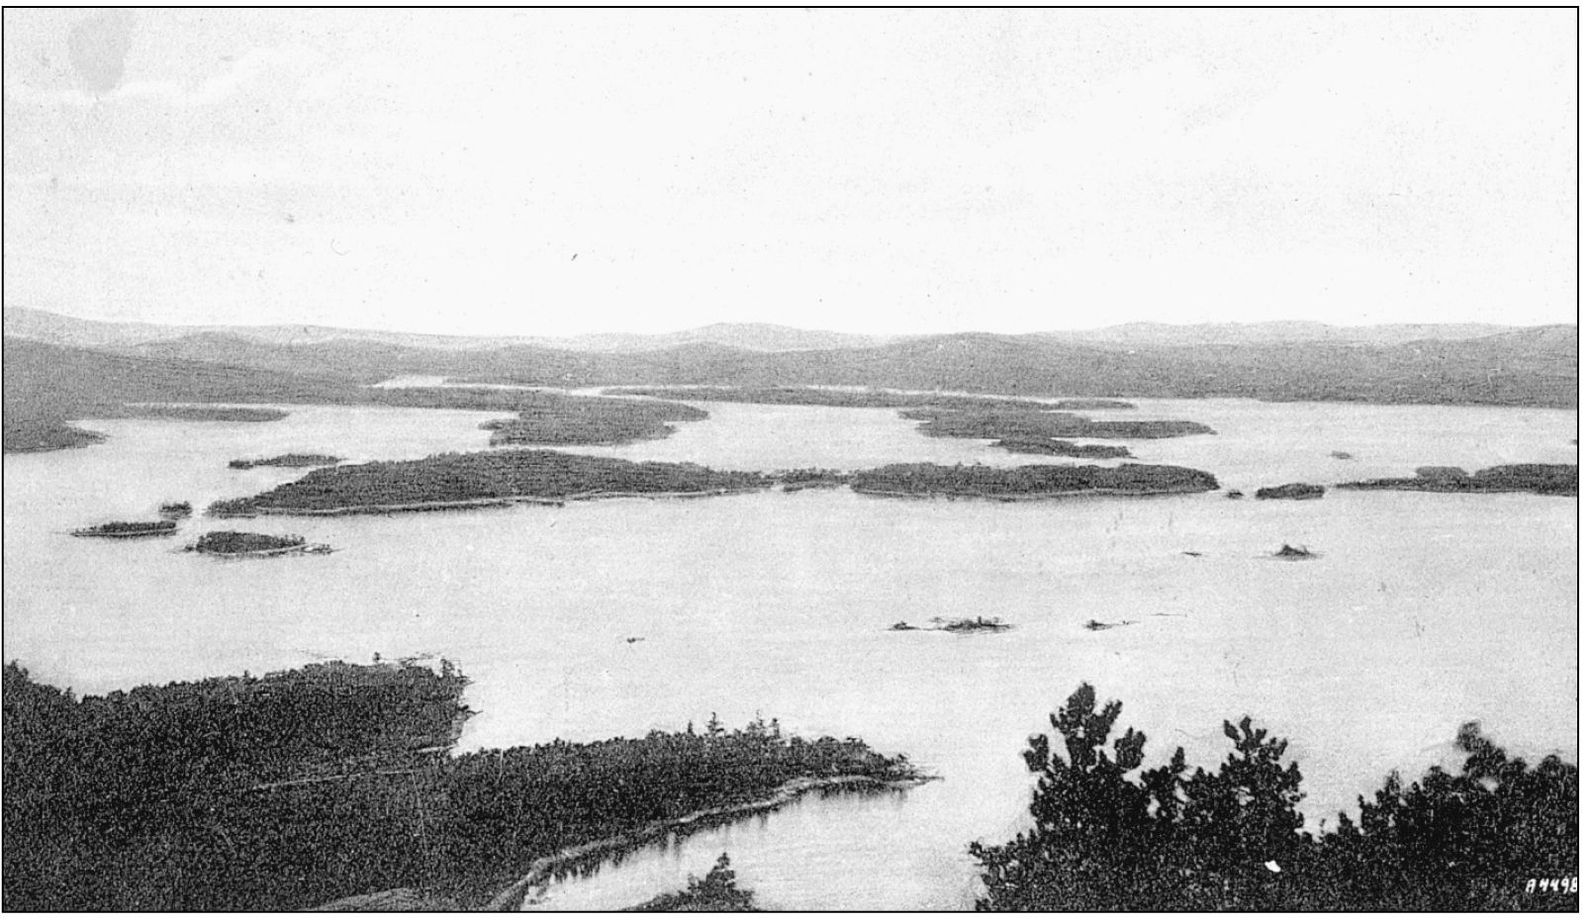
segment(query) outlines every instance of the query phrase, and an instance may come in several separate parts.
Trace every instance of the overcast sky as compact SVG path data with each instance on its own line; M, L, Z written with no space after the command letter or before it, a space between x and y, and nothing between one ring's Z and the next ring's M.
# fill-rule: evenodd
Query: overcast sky
M5 301L87 317L177 323L314 323L436 332L563 335L604 330L661 331L720 321L761 321L862 332L1021 331L1100 326L1121 321L1575 322L1575 11L1388 11L666 12L4 11Z

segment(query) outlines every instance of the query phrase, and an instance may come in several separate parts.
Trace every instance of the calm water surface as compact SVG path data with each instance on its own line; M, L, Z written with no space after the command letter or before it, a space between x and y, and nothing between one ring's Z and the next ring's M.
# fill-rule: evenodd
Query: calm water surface
M1288 739L1305 776L1307 817L1333 816L1395 768L1409 773L1452 758L1448 741L1471 718L1513 752L1576 756L1575 500L1565 498L1333 492L1316 502L1227 501L1219 494L1157 498L1082 498L1031 504L882 499L828 491L327 519L261 518L247 528L298 532L339 549L333 556L226 562L172 551L212 523L197 517L176 540L85 541L66 531L108 519L152 516L163 499L205 504L298 477L294 470L227 470L227 459L292 451L330 452L356 462L486 447L488 413L370 408L297 408L282 422L89 421L110 440L81 450L4 458L5 650L46 681L94 693L141 683L296 666L314 658L443 653L475 678L463 749L678 729L715 711L729 725L776 716L789 733L856 735L887 752L903 752L945 778L899 796L812 795L778 812L640 851L592 876L557 882L539 908L617 907L678 887L728 849L740 879L770 908L962 908L977 894L968 841L1009 837L1025 823L1029 781L1019 753L1080 680L1125 703L1124 721L1147 731L1153 761L1183 745L1194 762L1216 763L1225 747L1220 721L1247 713ZM1218 435L1132 443L1140 459L1212 470L1226 488L1408 474L1416 465L1576 461L1574 411L1376 406L1149 400L1129 416L1181 417L1211 424ZM890 411L706 404L712 415L665 440L590 452L741 468L860 467L899 461L1038 463L969 440L927 439ZM883 631L887 625L982 615L1017 623L1016 631L985 638ZM1320 560L1282 563L1266 556L1285 541L1321 552ZM1088 619L1134 624L1090 633Z

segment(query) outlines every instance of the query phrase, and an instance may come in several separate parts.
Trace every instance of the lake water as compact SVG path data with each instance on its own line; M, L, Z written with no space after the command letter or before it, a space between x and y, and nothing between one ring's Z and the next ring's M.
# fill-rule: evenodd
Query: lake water
M903 752L944 778L900 795L808 797L777 812L638 851L595 875L556 882L539 908L619 907L680 887L728 850L741 881L769 908L967 908L978 891L967 843L1006 838L1024 826L1030 781L1020 758L1026 739L1082 680L1125 702L1123 722L1147 731L1151 761L1182 745L1194 762L1214 766L1225 749L1221 720L1248 714L1288 740L1305 778L1307 817L1334 816L1396 768L1407 774L1453 758L1449 743L1462 722L1474 719L1513 753L1576 757L1576 500L1546 496L1333 492L1314 502L1227 500L1220 493L1156 498L1077 498L1030 504L868 498L844 490L342 518L258 518L248 528L296 532L339 549L331 556L225 562L174 552L190 536L219 525L196 517L178 538L115 542L70 538L69 529L110 519L151 517L162 500L209 501L258 492L299 472L227 469L228 459L307 450L363 461L487 447L480 423L502 413L340 407L296 409L282 422L87 421L110 439L79 451L4 457L5 652L44 680L88 694L149 682L292 667L319 658L446 654L475 679L463 748L638 734L718 717L729 725L777 716L789 734L859 736L885 752ZM1177 417L1211 424L1217 435L1131 443L1139 458L1212 470L1226 488L1407 474L1416 466L1576 461L1574 411L1150 400L1116 416ZM629 458L692 461L725 468L862 467L898 461L1042 463L967 440L925 438L892 411L709 404L710 416L661 441L590 450ZM885 632L889 624L995 616L1018 625L1000 636ZM1281 562L1267 556L1285 541L1322 553L1315 561ZM1087 620L1133 624L1092 633Z

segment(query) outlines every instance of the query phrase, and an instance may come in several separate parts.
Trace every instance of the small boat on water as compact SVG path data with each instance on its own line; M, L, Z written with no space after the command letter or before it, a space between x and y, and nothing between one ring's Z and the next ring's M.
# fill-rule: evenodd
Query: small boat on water
M169 520L142 522L114 521L96 526L73 530L72 535L78 537L107 538L132 538L169 535L177 530L177 522Z
M1005 622L998 618L989 619L980 616L974 619L966 619L941 624L937 627L942 631L958 633L987 632L1000 632L1012 629L1013 625Z
M1299 547L1295 547L1285 543L1277 552L1273 553L1273 558L1288 559L1295 560L1316 558L1317 554L1313 553L1303 546Z

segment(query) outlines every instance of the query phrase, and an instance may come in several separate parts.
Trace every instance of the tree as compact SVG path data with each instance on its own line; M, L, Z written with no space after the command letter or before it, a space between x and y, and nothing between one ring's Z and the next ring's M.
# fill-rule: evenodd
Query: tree
M1283 910L1287 909L1414 910L1575 909L1577 902L1577 768L1551 755L1534 768L1511 758L1471 723L1462 727L1455 744L1467 756L1460 776L1435 768L1409 787L1393 774L1371 800L1360 799L1360 824L1341 814L1338 830L1319 840L1303 832L1301 774L1296 763L1283 763L1288 743L1245 719L1222 726L1234 749L1215 773L1188 768L1181 748L1165 766L1147 768L1130 778L1143 762L1146 737L1131 728L1106 748L1122 705L1111 700L1097 711L1094 689L1084 683L1050 720L1055 734L1032 736L1023 758L1038 777L1030 808L1034 826L1005 845L971 845L988 894L977 907L998 910Z
M1125 910L1136 909L1282 907L1292 904L1284 870L1299 874L1302 845L1298 767L1280 762L1288 742L1270 737L1247 718L1223 726L1236 750L1215 774L1198 769L1191 776L1181 747L1166 765L1144 769L1137 780L1128 777L1143 764L1146 735L1131 728L1106 746L1123 705L1109 700L1097 711L1095 689L1084 683L1049 721L1065 753L1054 752L1048 735L1034 735L1024 756L1030 770L1039 774L1030 808L1034 829L1001 846L971 845L988 891L979 908L1001 910Z
M1112 728L1121 711L1121 702L1110 701L1097 713L1094 688L1084 683L1049 720L1064 749L1054 752L1047 734L1031 736L1024 758L1030 770L1039 774L1030 808L1036 827L1005 845L987 847L975 842L970 849L981 865L988 896L978 903L980 910L1060 910L1141 908L1136 889L1128 887L1141 864L1141 848L1150 842L1154 823L1150 790L1124 778L1141 764L1145 737L1132 729L1106 747Z

